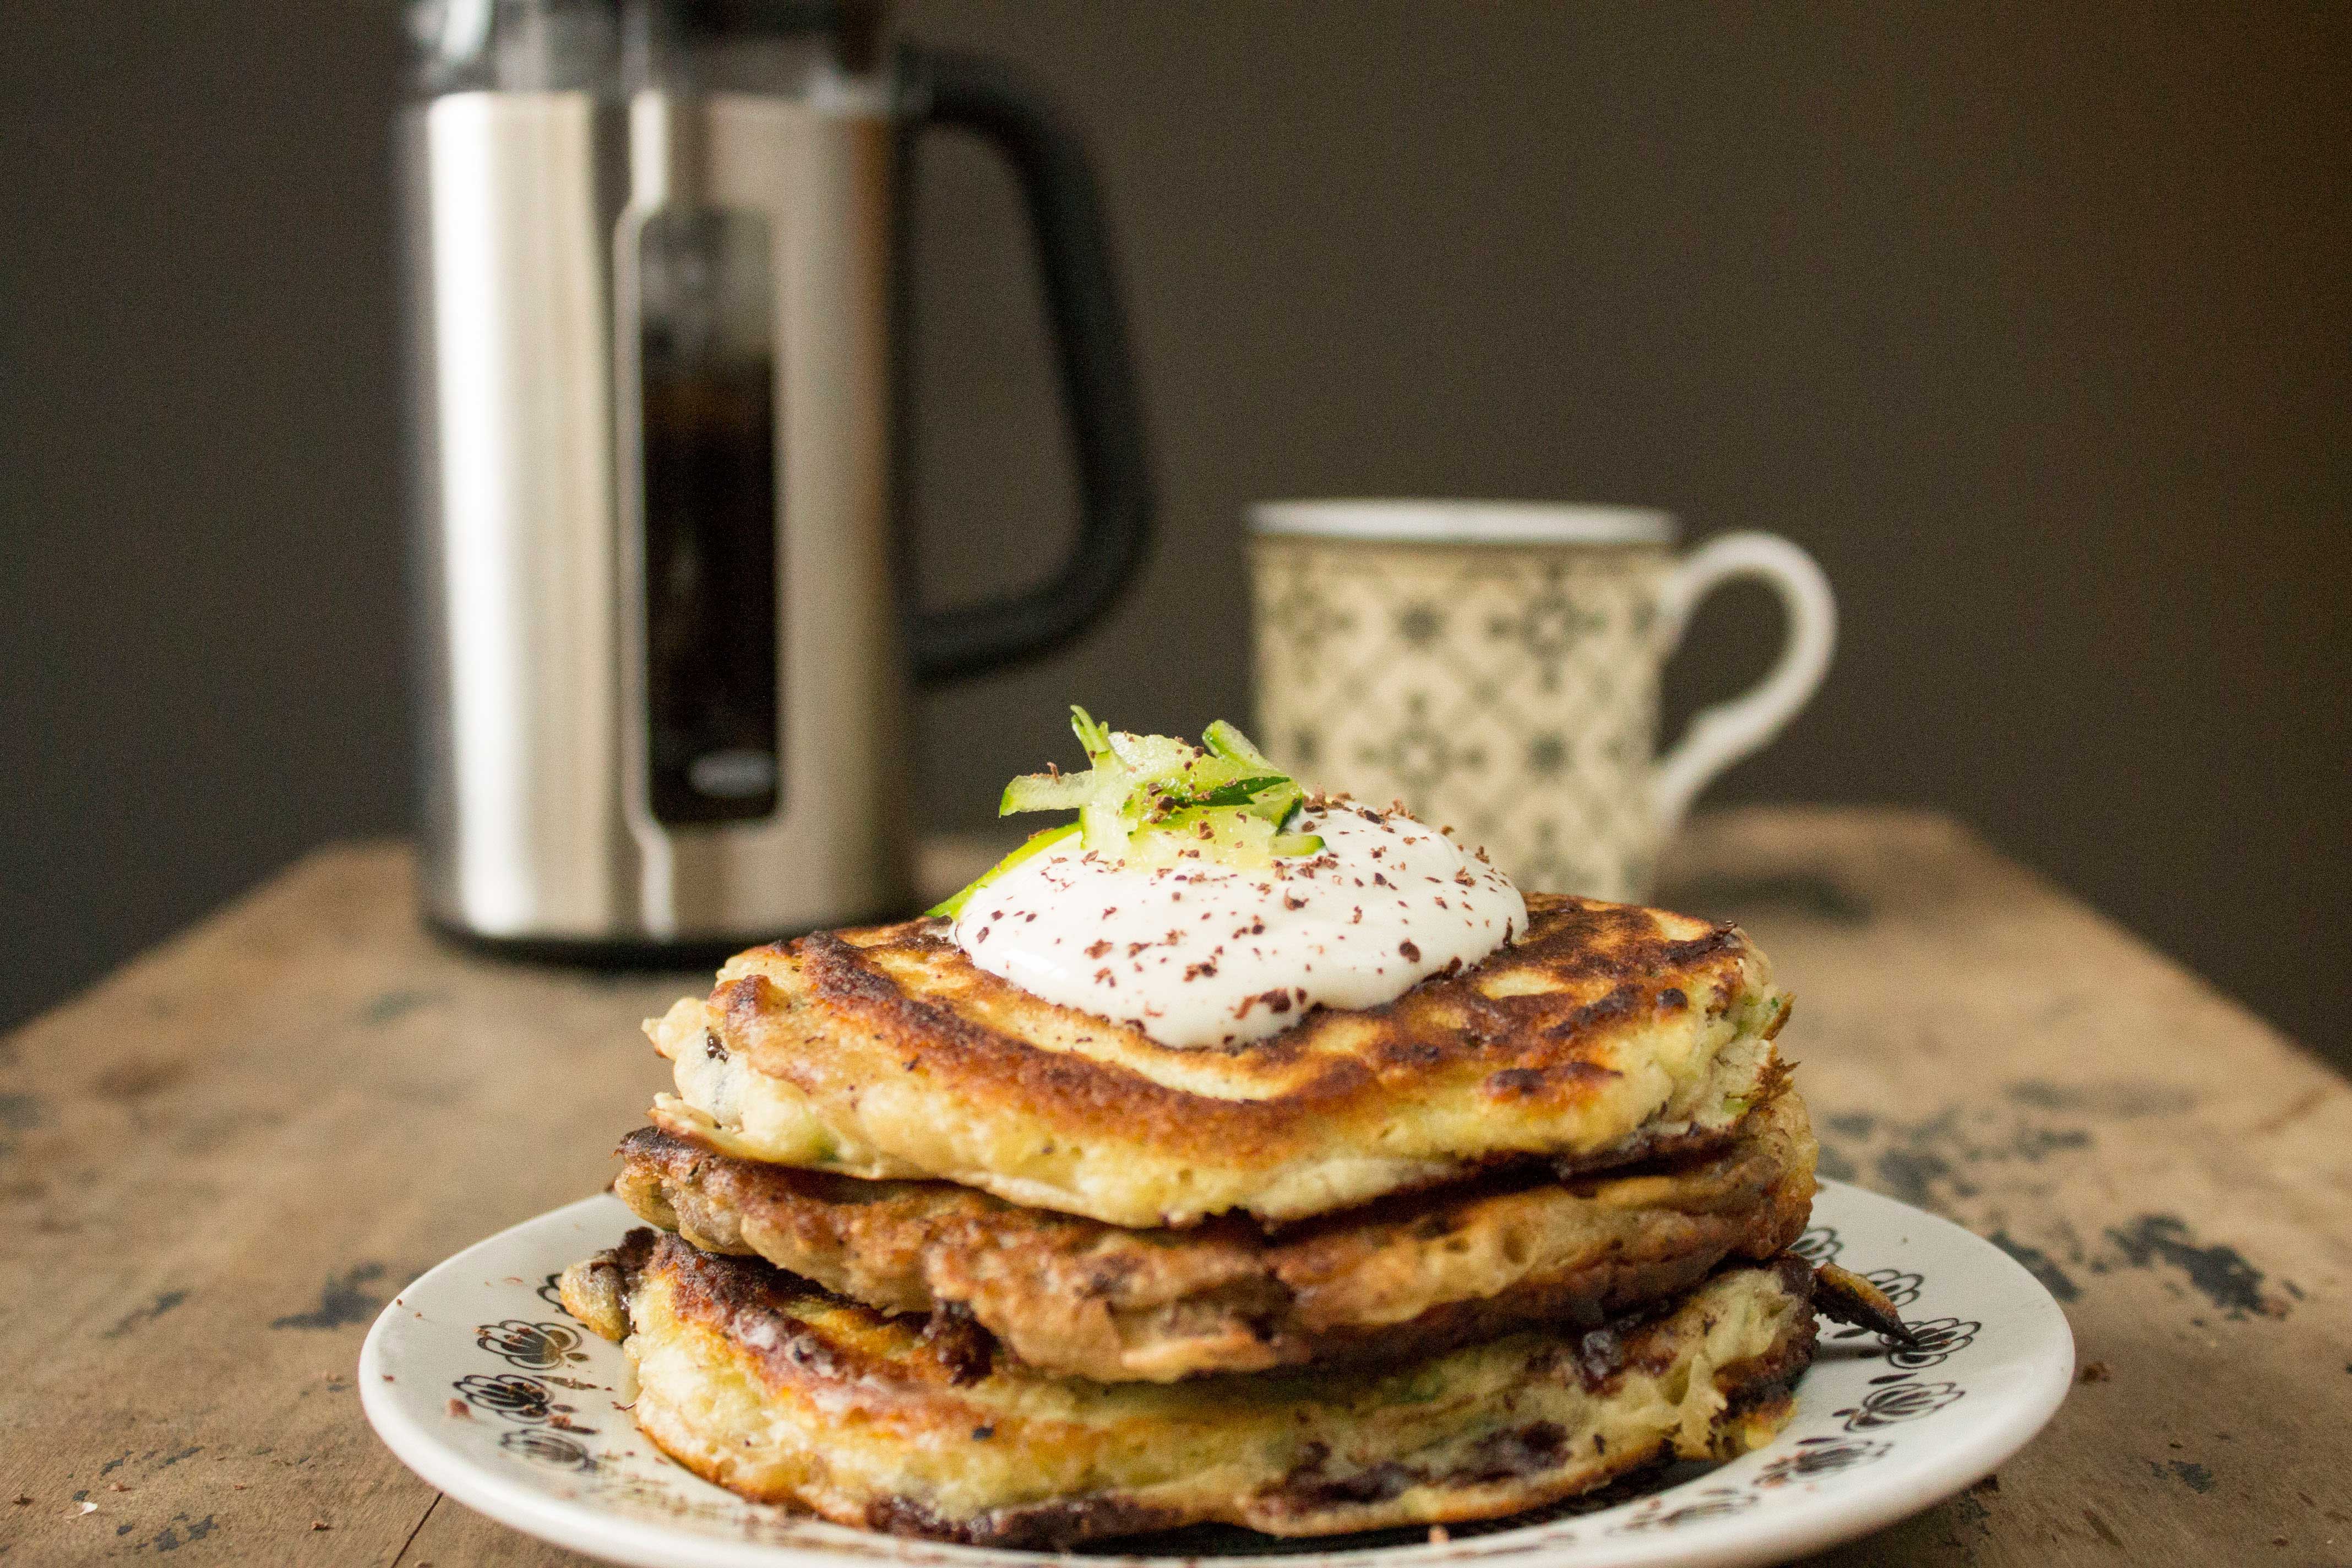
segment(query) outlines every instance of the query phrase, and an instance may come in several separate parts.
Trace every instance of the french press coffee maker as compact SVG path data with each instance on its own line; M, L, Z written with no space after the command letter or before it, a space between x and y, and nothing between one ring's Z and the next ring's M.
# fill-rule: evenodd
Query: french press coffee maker
M1063 643L1105 609L1141 558L1151 489L1095 180L1058 118L1005 68L968 55L881 47L878 5L740 0L421 0L409 9L417 89L402 125L422 745L421 883L427 919L449 932L537 955L628 958L728 948L789 931L905 912L912 901L906 748L911 686L998 668ZM1075 555L1042 585L1003 602L919 613L908 604L894 502L904 451L895 394L903 201L910 148L933 126L976 132L1009 161L1036 242L1078 473L1082 527Z

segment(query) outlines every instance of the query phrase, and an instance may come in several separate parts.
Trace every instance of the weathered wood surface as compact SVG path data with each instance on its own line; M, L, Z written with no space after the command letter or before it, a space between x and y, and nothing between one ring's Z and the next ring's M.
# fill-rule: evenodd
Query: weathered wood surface
M594 1189L662 1074L635 1028L698 976L603 977L510 966L451 952L417 931L404 850L380 845L325 851L0 1045L0 1218L12 1243L0 1292L0 1553L7 1563L100 1563L172 1552L176 1563L577 1563L438 1498L376 1443L351 1381L360 1337L383 1300L428 1265L493 1230ZM1801 997L1787 1036L1834 1173L1951 1215L2029 1261L2066 1301L2083 1362L2105 1376L2080 1385L2047 1433L1980 1489L1823 1560L1840 1564L2352 1563L2352 1088L2200 982L1941 818L1889 812L1769 810L1701 820L1681 852L1664 900L1746 922Z

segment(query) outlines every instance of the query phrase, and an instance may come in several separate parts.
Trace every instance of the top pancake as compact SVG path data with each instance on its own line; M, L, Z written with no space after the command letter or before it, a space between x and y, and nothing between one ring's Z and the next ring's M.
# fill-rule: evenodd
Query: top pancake
M1542 1158L1569 1172L1724 1142L1762 1090L1789 1004L1761 955L1738 929L1644 908L1536 894L1526 935L1461 974L1434 977L1376 1009L1313 1011L1288 1031L1234 1047L1181 1050L1097 1016L1050 1004L974 966L935 919L825 933L751 950L728 962L708 1000L683 999L646 1031L674 1067L678 1094L656 1100L656 1122L732 1155L872 1178L941 1177L1014 1201L1131 1226L1181 1226L1238 1208L1272 1224L1322 1214L1507 1161Z

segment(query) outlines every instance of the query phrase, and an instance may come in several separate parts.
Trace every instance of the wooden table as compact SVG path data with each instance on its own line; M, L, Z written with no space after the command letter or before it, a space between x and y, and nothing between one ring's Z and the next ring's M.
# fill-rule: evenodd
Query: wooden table
M0 1310L0 1560L48 1565L173 1552L174 1564L579 1563L447 1502L395 1462L362 1421L352 1375L362 1334L389 1294L434 1262L491 1231L596 1189L663 1073L635 1027L699 977L599 975L506 965L450 951L418 931L404 848L377 844L323 851L0 1045L0 1219L11 1242ZM1825 1170L1953 1215L2024 1260L2067 1304L2084 1377L2047 1432L1987 1484L1824 1560L1839 1563L2352 1563L2352 1087L2204 984L1941 817L1879 811L1777 809L1702 819L1681 851L1665 901L1745 921L1801 1000L1784 1040L1822 1131ZM2279 934L2311 946L2321 984L2342 967L2307 931Z

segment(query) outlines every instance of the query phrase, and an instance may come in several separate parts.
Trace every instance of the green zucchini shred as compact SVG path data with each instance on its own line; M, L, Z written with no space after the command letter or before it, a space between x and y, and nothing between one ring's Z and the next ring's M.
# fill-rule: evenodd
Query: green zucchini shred
M959 914L974 893L1013 868L1076 834L1080 830L1077 824L1072 823L1039 831L960 891L926 911L928 917L953 917Z
M1265 756L1238 728L1221 719L1208 725L1200 748L1172 737L1117 732L1074 704L1071 726L1090 764L1086 772L1024 774L1009 781L1000 798L1000 816L1076 809L1078 820L1035 835L966 888L926 913L954 917L977 889L1043 850L1077 836L1087 851L1147 865L1169 864L1188 856L1246 868L1264 868L1276 859L1311 855L1324 848L1320 836L1285 830L1305 803L1306 789Z

